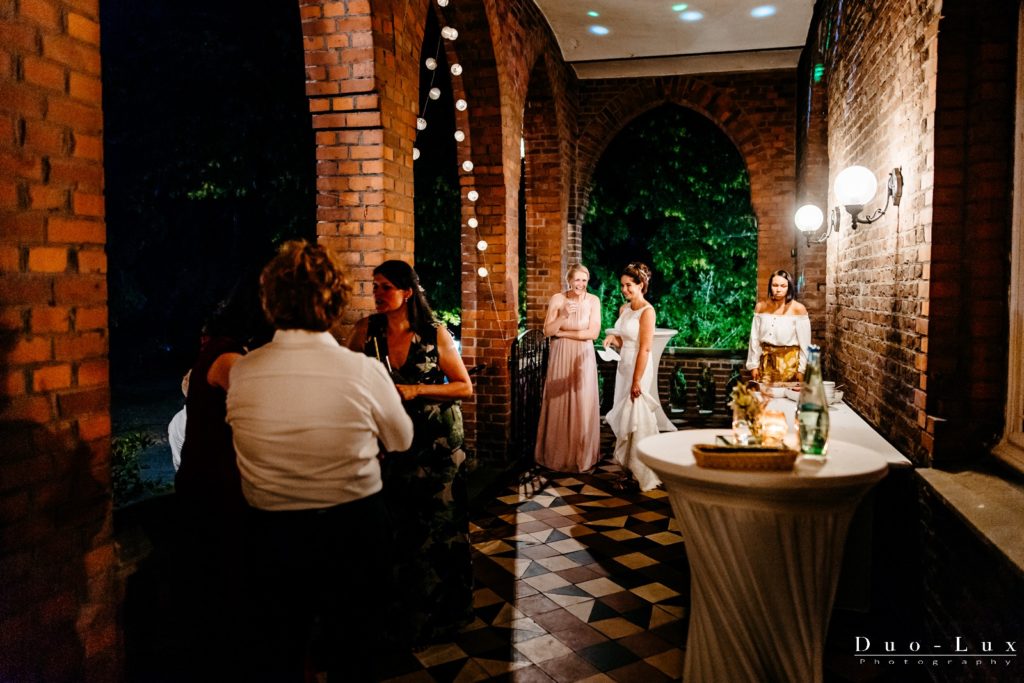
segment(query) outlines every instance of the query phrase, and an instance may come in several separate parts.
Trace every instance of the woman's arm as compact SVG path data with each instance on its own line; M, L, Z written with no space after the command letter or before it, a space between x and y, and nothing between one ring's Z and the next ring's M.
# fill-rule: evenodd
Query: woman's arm
M589 318L590 322L588 328L580 330L569 330L559 331L555 336L560 338L571 339L581 341L592 341L597 339L600 334L601 318L600 301L595 295L588 295L583 305L587 306L589 310Z
M639 321L640 327L639 331L637 356L635 364L630 395L633 400L639 397L643 391L641 381L649 359L655 326L655 313L653 307L648 306L642 313Z
M463 399L471 397L473 393L472 383L468 372L451 336L443 326L437 328L437 341L439 356L439 365L449 381L444 384L416 384L412 385L402 384L396 385L404 401L419 397L435 399Z
M560 330L562 325L569 315L564 309L565 297L561 293L557 293L550 298L544 323L543 330L545 337L550 337L555 336Z
M209 384L220 388L226 392L229 387L229 382L230 370L238 359L242 358L242 354L235 352L227 352L218 356L211 365L207 373L206 379Z
M357 322L353 328L352 332L349 337L347 345L349 349L358 353L364 353L369 317L364 317Z
M746 369L751 370L752 377L755 381L759 380L760 374L759 366L762 353L758 315L761 311L763 307L762 302L757 302L751 324L751 328L746 365Z

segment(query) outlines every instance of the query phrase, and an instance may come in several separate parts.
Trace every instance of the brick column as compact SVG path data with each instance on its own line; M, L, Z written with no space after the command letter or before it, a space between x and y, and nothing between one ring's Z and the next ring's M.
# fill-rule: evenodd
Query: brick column
M24 0L0 6L0 235L0 356L4 357L0 393L0 531L0 680L118 680L120 640L116 618L120 596L111 528L107 311L98 0Z

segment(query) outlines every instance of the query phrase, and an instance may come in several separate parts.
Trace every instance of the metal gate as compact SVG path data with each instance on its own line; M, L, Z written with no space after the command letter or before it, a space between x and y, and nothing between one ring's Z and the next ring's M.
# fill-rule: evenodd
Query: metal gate
M548 341L540 330L527 330L518 336L512 346L509 363L512 405L512 441L508 455L510 461L514 461L517 467L528 468L533 464L537 430L540 415L548 355Z

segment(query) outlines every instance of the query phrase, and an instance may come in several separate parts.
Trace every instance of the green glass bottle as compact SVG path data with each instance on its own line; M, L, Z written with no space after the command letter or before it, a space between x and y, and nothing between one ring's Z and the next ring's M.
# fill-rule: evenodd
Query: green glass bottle
M808 359L804 378L798 402L797 420L802 454L814 456L826 456L830 423L828 405L823 384L820 360L820 348L812 344L808 349Z
M683 366L677 365L671 378L670 387L670 403L673 411L677 412L681 412L685 411L687 402L687 382Z

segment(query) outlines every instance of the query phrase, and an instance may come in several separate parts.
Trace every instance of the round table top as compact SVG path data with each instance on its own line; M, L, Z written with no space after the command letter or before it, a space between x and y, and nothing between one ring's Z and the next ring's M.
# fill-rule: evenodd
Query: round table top
M714 469L697 466L691 448L697 444L715 444L716 436L730 433L720 429L693 429L649 436L637 444L641 459L663 479L679 479L728 487L782 490L839 488L874 483L881 479L887 471L887 461L878 453L863 446L834 439L829 440L828 457L824 459L800 457L792 470L759 471Z

